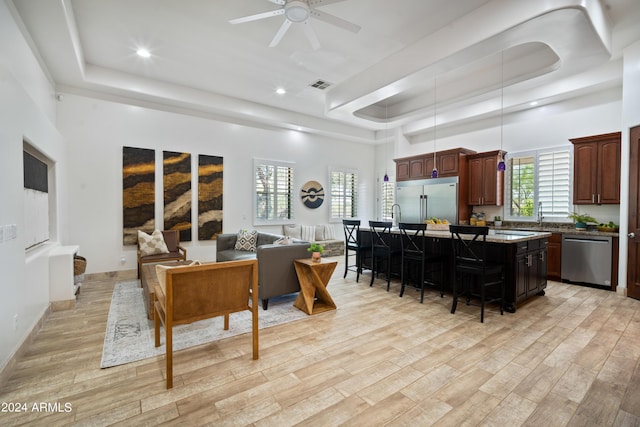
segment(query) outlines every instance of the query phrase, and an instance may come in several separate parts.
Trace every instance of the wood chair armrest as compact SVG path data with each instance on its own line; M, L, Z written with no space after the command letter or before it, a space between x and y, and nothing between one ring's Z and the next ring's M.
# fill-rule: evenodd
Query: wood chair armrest
M160 285L156 285L155 287L154 285L154 296L156 300L157 301L158 301L163 309L164 311L166 308L166 302L164 293Z
M186 248L180 245L177 246L179 252L182 252L183 259L186 260L187 252Z

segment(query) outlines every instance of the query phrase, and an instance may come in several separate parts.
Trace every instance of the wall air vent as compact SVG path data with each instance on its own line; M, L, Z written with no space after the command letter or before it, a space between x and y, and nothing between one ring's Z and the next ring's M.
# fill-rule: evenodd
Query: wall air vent
M318 80L313 82L308 86L322 90L324 90L331 86L333 84L332 83L322 80Z

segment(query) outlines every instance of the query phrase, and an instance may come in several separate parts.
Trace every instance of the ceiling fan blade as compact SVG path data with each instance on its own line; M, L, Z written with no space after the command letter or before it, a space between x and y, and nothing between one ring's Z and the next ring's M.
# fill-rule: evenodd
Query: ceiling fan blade
M267 1L280 5L285 5L286 3L286 1L284 0L267 0ZM342 0L337 0L340 1L344 1Z
M247 16L233 19L228 22L234 24L239 24L253 21L267 18L284 14L284 9L280 9Z
M345 0L309 0L307 4L311 7L315 7L327 5L340 2L347 1Z
M315 32L310 24L309 20L308 20L303 23L302 24L304 28L305 34L306 35L314 50L316 50L320 48L320 43Z
M327 23L341 28L351 32L356 33L362 28L357 25L345 20L324 12L319 11L315 9L310 9L310 16L314 18L318 19Z
M292 22L287 19L285 19L285 20L280 28L269 45L269 47L273 47L277 46L283 37L290 26Z

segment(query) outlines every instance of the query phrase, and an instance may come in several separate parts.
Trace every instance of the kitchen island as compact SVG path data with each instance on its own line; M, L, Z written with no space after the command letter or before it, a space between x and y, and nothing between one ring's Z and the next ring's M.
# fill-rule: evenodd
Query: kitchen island
M487 243L487 261L505 264L505 310L514 313L518 305L530 298L537 295L544 295L547 282L547 262L548 240L552 233L546 232L503 230L490 230L486 239ZM453 277L452 273L453 269L451 233L447 231L435 231L427 230L424 237L428 240L427 245L429 252L441 254L445 257L445 289L451 291ZM391 229L391 245L396 248L401 248L401 233L399 229ZM369 230L363 226L360 230L359 238L364 246L371 241ZM392 274L400 274L402 266L401 260L399 256L392 261ZM370 263L366 258L362 260L365 267Z

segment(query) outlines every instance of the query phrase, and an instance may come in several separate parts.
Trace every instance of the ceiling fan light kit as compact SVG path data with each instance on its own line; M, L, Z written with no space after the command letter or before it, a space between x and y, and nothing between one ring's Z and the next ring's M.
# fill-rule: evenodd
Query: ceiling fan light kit
M274 47L278 45L290 26L293 24L302 24L305 35L314 49L320 49L320 44L318 38L310 24L309 18L313 18L354 33L360 32L361 27L355 24L314 8L317 6L322 6L334 3L341 2L347 0L268 0L269 2L283 6L279 9L233 19L228 22L232 24L240 24L281 15L285 15L285 20L270 43L268 47Z
M289 1L285 6L285 15L291 22L297 23L306 21L309 16L309 7L306 3L302 1L295 0L293 1Z

